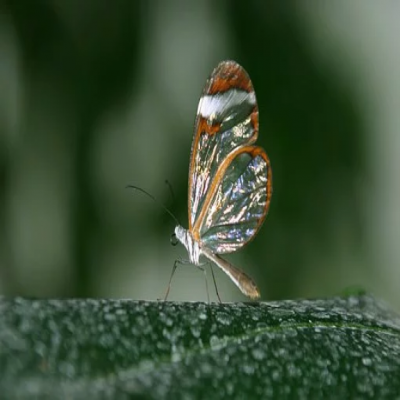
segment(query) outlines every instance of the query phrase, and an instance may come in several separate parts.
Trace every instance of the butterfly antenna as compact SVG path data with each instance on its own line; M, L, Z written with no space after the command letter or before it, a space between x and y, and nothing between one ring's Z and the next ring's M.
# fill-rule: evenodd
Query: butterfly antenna
M168 187L170 192L172 204L174 204L175 200L174 192L172 186L170 182L169 182L166 178L165 183Z
M127 185L126 188L131 188L137 190L146 195L150 198L156 203L162 207L174 220L178 225L181 225L178 220L172 212L161 202L155 197L145 190L139 187L132 185Z

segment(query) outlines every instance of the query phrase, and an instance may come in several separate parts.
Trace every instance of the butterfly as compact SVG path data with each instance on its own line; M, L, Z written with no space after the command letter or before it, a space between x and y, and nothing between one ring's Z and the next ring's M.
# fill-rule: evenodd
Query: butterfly
M183 244L188 253L190 263L199 266L203 265L199 258L203 256L221 268L243 293L253 299L260 297L260 291L250 276L224 259L220 255L235 252L253 239L260 228L268 212L272 193L272 173L269 158L262 148L253 144L257 141L259 125L257 101L251 80L244 68L234 61L222 61L213 71L207 81L198 105L190 158L188 192L188 206L189 226L187 230L178 224L174 232L177 240Z

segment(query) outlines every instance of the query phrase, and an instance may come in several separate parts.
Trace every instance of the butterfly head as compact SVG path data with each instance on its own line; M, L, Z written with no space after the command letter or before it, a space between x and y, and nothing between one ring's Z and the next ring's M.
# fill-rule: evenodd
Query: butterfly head
M179 241L177 237L175 232L173 233L172 233L170 238L170 242L172 246L176 246L177 245Z

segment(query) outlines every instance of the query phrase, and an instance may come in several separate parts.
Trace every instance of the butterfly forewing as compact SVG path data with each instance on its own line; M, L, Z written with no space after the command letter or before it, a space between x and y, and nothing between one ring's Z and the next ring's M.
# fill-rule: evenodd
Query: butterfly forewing
M191 154L191 160L189 172L189 231L194 227L200 215L211 186L222 163L231 152L240 147L254 143L258 134L258 110L254 90L249 77L243 68L234 61L224 61L215 68L206 84L199 103Z
M254 146L246 146L236 150L222 163L215 182L215 187L211 187L209 196L206 200L204 211L201 215L200 223L195 226L195 232L198 230L200 239L203 246L218 254L228 253L235 251L252 239L260 227L268 211L271 194L271 171L268 157L262 148Z

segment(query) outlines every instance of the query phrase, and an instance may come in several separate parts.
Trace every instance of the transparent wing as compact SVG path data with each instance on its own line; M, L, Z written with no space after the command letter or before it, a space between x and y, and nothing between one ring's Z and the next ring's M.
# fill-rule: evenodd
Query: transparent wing
M248 75L244 69L234 61L224 61L215 68L206 84L199 103L192 146L189 174L189 191L188 195L189 231L195 225L200 215L207 194L221 164L232 151L241 146L252 144L257 139L258 131L258 110L255 95L252 84Z
M247 146L238 149L231 154L222 165L217 174L217 178L210 191L205 201L205 206L193 231L194 236L200 240L202 246L217 254L229 253L235 251L252 239L262 225L268 210L272 193L272 174L268 157L262 148L254 146Z

